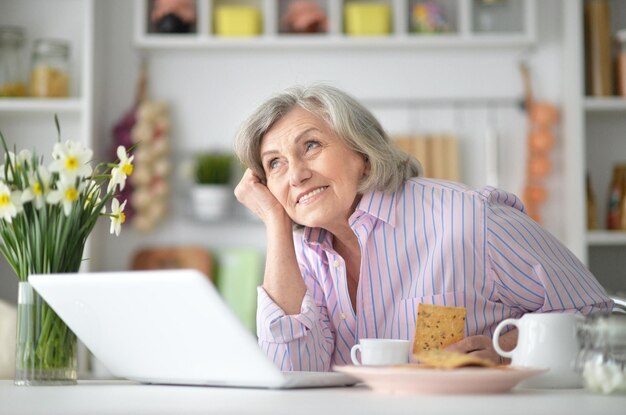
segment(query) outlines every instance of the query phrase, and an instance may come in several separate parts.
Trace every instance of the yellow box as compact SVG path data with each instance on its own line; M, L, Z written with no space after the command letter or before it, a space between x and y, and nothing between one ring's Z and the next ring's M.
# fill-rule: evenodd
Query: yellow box
M220 36L239 37L256 36L261 34L262 28L262 17L259 9L251 6L223 5L215 8L214 13L214 31L216 35Z
M356 2L352 3L347 3L344 8L345 22L345 33L354 36L361 36L384 35L389 34L391 30L391 9L389 4L381 3L365 3Z

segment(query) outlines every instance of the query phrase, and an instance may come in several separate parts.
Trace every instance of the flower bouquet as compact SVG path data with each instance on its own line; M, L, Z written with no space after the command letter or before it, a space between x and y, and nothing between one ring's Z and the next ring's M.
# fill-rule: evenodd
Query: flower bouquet
M28 284L28 275L36 273L41 274L75 272L79 270L86 241L100 216L108 216L111 221L110 232L118 235L125 220L124 209L126 202L120 203L115 197L116 189L123 189L126 179L133 171L132 157L122 145L116 150L119 160L115 163L98 164L94 170L91 166L93 152L76 141L61 142L58 120L55 118L59 138L52 151L52 161L48 166L36 153L26 150L10 152L4 137L0 132L0 139L4 153L4 164L0 166L0 249L19 278L15 384L20 385L62 383L76 383L76 337L56 314Z

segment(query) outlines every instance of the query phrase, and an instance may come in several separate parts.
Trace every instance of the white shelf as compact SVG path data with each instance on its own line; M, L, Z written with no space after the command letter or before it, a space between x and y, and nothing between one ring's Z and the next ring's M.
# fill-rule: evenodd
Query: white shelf
M584 101L584 106L586 111L593 112L603 112L622 111L626 112L626 98L622 97L603 97L599 98L593 97L587 97Z
M221 38L210 36L143 35L135 40L135 46L142 49L204 49L261 48L299 48L303 47L328 48L433 48L444 47L448 48L515 47L525 48L531 44L534 40L524 35L497 36L487 35L465 37L455 34L444 34L442 35L393 35L382 37L353 37L342 35L269 35L247 38Z
M587 234L587 244L590 246L626 246L626 231L589 231Z
M264 16L263 33L259 36L236 38L214 36L211 31L212 0L198 0L198 32L187 34L161 34L148 32L148 0L135 0L135 28L134 44L139 49L194 49L249 48L300 48L304 47L319 48L389 48L439 48L528 47L536 42L536 33L535 0L526 0L522 3L520 21L523 28L516 32L473 32L471 23L472 15L471 0L441 0L449 9L450 20L453 24L453 32L443 34L415 34L408 31L408 22L412 0L389 0L393 10L394 27L391 34L384 36L347 36L342 31L342 5L349 0L327 0L329 23L329 32L322 34L283 34L278 32L277 23L278 0L260 0Z
M0 101L0 114L13 113L31 113L44 112L73 113L71 112L79 113L83 110L84 106L82 99L78 98L56 99L42 99L20 98L2 98Z

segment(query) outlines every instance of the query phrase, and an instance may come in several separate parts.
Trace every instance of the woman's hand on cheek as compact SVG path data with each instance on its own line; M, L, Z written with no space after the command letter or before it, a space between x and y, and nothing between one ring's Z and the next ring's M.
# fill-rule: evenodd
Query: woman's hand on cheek
M286 213L283 207L257 175L251 169L247 169L234 191L237 200L258 216L264 223L273 218L277 215L286 216Z
M492 340L491 338L483 335L476 335L467 337L447 347L445 350L450 351L458 352L489 360L498 365L503 363L503 362L500 356L493 347Z

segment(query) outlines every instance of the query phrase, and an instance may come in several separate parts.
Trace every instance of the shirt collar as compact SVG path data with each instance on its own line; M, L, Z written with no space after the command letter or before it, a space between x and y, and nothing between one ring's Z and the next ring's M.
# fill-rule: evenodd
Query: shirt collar
M364 194L363 195L353 215L351 216L350 220L351 226L357 217L361 216L360 212L370 215L394 227L396 223L396 199L397 192L370 191Z
M397 192L370 191L365 193L358 204L356 209L349 219L350 226L354 227L358 220L365 214L378 219L394 227L396 223L396 216ZM331 244L331 234L323 228L313 228L305 227L303 231L303 237L307 244L312 245L324 245Z

